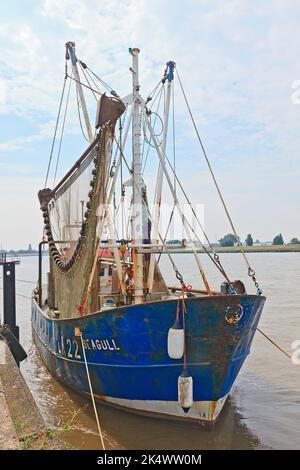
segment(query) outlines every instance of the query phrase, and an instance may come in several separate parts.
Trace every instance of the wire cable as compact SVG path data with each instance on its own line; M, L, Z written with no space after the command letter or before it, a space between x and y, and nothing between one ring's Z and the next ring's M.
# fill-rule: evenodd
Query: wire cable
M60 156L61 150L62 141L64 132L66 117L68 108L70 92L72 81L70 80L67 96L64 114L63 121L60 138L59 146L56 163L55 172L53 182L53 186L54 188L55 184L57 173Z
M92 87L91 86L86 74L85 71L84 67L83 67L81 62L79 62L82 72L87 82L88 86L89 86L96 101L98 101L98 99Z
M86 135L83 128L81 116L80 109L80 105L78 93L78 89L76 87L76 92L77 108L78 115L81 131L83 136L88 143L89 141L89 140Z
M243 248L240 238L238 235L236 230L224 199L217 181L205 149L197 127L194 118L182 84L182 83L176 67L176 72L177 76L184 99L195 131L201 148L217 191L226 214L238 244L241 250L242 255L248 268L248 273L250 277L252 277L254 283L259 293L261 293L259 286L255 278L255 272L251 267L248 259Z
M68 75L66 74L64 78L63 86L57 116L54 134L53 138L52 143L50 154L47 171L46 176L45 183L44 187L47 188L46 187L48 180L51 163L53 155L54 146L55 146L56 135L58 127L59 120L62 106L65 89L67 79Z
M80 81L69 75L66 76L68 77L72 80L90 90L97 94L101 95L103 94L98 91L87 85Z

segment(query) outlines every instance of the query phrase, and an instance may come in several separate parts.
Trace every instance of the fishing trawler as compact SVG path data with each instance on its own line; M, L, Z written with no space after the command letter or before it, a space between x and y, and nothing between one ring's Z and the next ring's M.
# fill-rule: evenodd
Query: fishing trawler
M141 96L139 76L139 48L129 49L131 60L132 92L123 98L82 61L78 59L74 42L66 43L66 71L45 185L38 193L44 221L44 239L40 246L38 286L32 294L32 325L34 341L45 365L55 377L74 390L88 397L132 412L198 423L211 423L215 421L249 352L265 300L235 229L201 140L175 62L169 61L159 77L159 82L147 97ZM247 294L243 283L229 278L205 231L170 158L168 145L169 117L174 111L174 83L176 79L214 183L246 263L246 268L255 285L255 293ZM55 172L56 176L72 83L75 89L81 128L88 142L86 150L60 181L49 188L49 172L60 122L62 122ZM178 262L186 247L167 244L168 228L163 234L160 225L163 182L172 198L173 210L179 216L189 250L199 273L190 287ZM150 208L145 169L146 154L150 147L157 159L157 177L153 209ZM201 256L207 256L225 280L218 291L212 291L203 267ZM164 255L169 262L175 277L171 286L167 285L160 267L160 260ZM48 245L50 266L45 287L41 252L43 245ZM85 91L95 98L97 106L94 130L91 123ZM196 230L184 213L180 200L186 200L196 221ZM130 192L130 206L128 211L124 209L125 194ZM122 220L119 229L116 223L117 215ZM202 253L197 249L196 242L202 244ZM159 133L155 122L160 122L161 129ZM173 121L173 145L176 140Z

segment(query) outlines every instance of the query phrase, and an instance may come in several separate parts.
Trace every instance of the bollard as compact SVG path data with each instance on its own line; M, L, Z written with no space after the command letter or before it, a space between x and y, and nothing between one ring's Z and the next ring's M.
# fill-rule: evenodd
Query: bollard
M3 300L4 320L4 324L8 325L16 338L19 342L19 328L16 324L16 304L15 281L15 262L4 262L3 267Z

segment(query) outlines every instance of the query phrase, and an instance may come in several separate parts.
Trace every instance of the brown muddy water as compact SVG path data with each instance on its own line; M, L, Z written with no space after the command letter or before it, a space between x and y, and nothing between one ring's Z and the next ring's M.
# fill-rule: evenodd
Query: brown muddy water
M104 433L104 438L107 449L285 449L300 449L300 367L292 363L257 331L252 347L252 351L237 379L222 413L213 429L209 429L133 415L98 404L98 411ZM43 415L48 426L58 429L59 435L71 448L82 449L101 449L92 407L90 403L55 380L46 369L39 357L32 340L30 321L30 295L33 284L17 281L17 318L21 333L21 341L29 356L22 364L21 369ZM267 299L259 327L278 342L288 353L293 354L292 343L296 340L300 340L300 253L254 253L249 255ZM221 258L226 269L233 279L241 278L244 282L247 277L247 271L240 254L222 254ZM35 282L37 276L37 257L22 257L20 265L16 267L16 278ZM193 265L191 255L177 255L178 265L183 267L184 279L196 288L200 285L199 275ZM217 288L221 281L215 269L202 257L212 288ZM165 257L160 263L166 268L168 282L174 285L174 277ZM0 311L2 314L2 290L0 290ZM247 282L249 292L253 291L251 283Z

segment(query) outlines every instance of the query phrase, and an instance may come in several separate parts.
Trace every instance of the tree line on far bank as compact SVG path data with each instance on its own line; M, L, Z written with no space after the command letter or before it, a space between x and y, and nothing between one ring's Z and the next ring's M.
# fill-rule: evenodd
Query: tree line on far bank
M227 234L219 240L219 245L223 247L227 247L234 246L237 244L237 239L235 235L233 234ZM275 245L282 245L284 244L284 240L282 234L280 233L273 238L273 240L272 244ZM246 238L245 242L247 246L252 246L254 243L253 236L249 233ZM293 244L300 244L300 240L297 238L292 238L290 242L288 243ZM260 244L259 240L256 240L255 243Z

